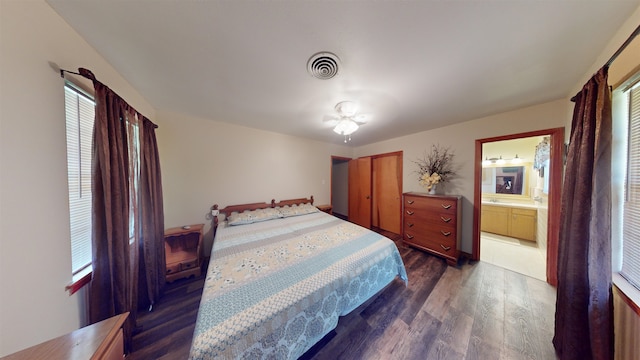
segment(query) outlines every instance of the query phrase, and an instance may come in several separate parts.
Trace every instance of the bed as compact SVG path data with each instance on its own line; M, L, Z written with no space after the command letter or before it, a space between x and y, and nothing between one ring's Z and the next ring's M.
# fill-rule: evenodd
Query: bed
M296 359L336 327L339 317L347 314L365 302L398 277L407 283L406 271L396 245L389 239L372 231L332 216L315 208L311 199L298 199L229 206L219 211L226 218L217 225L212 251L199 309L189 359Z

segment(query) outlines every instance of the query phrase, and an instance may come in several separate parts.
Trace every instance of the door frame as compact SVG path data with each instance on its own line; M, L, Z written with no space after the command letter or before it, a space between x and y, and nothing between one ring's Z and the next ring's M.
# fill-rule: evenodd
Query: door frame
M333 174L334 166L336 162L347 162L353 159L349 157L338 156L332 155L331 154L330 165L330 199L329 201L331 206L333 207L333 185L334 187L333 178ZM347 179L347 184L345 184L348 188L348 181ZM347 209L348 207L348 198L347 200ZM344 214L339 214L342 215Z
M547 260L546 277L549 284L557 287L558 246L560 226L561 191L565 154L564 136L565 131L564 127L560 127L488 138L475 140L474 177L473 237L472 260L480 260L480 219L482 172L482 147L483 143L546 135L550 135L550 170L548 205L547 248Z

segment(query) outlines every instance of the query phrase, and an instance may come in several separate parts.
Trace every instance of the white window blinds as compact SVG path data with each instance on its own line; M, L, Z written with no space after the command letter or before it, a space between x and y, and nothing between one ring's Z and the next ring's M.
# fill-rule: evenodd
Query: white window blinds
M67 145L67 161L70 219L71 246L72 256L72 270L74 275L91 264L92 259L91 242L91 233L92 229L91 214L92 201L91 196L91 180L92 136L95 113L95 103L86 96L70 86L65 86L66 131Z
M625 189L625 198L623 222L623 255L621 275L637 288L640 289L640 82L633 86L629 92L629 107L628 152L627 175Z

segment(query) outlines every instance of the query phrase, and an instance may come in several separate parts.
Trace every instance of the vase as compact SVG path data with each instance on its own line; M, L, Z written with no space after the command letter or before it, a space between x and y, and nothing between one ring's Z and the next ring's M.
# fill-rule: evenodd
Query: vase
M428 193L432 195L436 194L436 185L434 184L428 192Z

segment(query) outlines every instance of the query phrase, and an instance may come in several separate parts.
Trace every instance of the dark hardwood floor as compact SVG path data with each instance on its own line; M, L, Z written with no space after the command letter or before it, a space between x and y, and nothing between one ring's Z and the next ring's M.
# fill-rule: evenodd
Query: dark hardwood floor
M555 289L544 282L506 270L488 263L463 261L456 267L447 266L444 260L411 248L398 246L410 279L408 286L397 279L376 296L340 320L336 329L329 334L305 354L302 359L513 359L556 359L551 342L555 307ZM133 349L127 359L187 359L192 337L205 274L197 278L178 280L168 285L163 296L151 312L140 312L137 329L133 338ZM382 231L378 231L400 244L400 236Z

